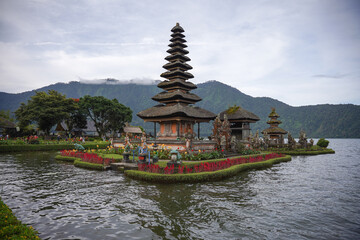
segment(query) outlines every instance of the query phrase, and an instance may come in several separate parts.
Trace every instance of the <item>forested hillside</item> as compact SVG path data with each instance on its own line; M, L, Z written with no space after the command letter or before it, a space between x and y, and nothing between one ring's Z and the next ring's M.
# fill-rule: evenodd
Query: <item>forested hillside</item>
M293 107L277 100L265 97L251 97L232 87L216 81L210 81L202 84L198 84L198 89L192 91L203 99L197 105L213 112L218 113L235 104L258 115L261 120L252 126L253 132L267 128L268 115L271 111L271 107L275 107L277 112L280 116L280 120L284 123L279 126L290 132L296 137L301 129L305 130L309 137L346 138L356 138L360 137L360 106L351 104L335 105L320 105ZM76 82L69 83L59 83L38 89L36 91L47 91L52 89L62 93L71 98L79 98L85 95L98 96L103 96L110 99L117 98L119 102L129 107L133 110L133 118L132 125L140 125L145 127L149 131L153 131L153 123L144 124L143 120L136 117L137 112L158 104L150 98L161 91L155 84L151 85L123 84L87 84ZM6 110L15 111L19 106L21 102L25 102L36 92L34 91L16 94L12 94L0 92L0 110ZM210 135L211 126L206 124L201 124L201 131L204 136Z

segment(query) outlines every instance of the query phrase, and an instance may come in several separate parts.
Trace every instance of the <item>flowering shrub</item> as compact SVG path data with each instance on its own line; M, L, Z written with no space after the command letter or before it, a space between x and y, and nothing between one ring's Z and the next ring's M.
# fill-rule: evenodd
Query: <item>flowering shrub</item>
M159 159L170 159L170 150L166 149L165 150L161 149L157 151Z
M206 152L201 150L195 151L191 150L193 151L189 154L187 152L180 154L182 155L182 159L189 161L198 161L211 159L215 159L222 158L225 156L223 152L219 151Z
M141 171L143 171L155 173L160 173L160 169L159 165L152 164L148 164L144 163L145 164L138 164L138 169Z
M271 154L262 155L251 157L243 157L228 159L222 161L201 163L192 167L184 166L179 166L176 170L174 165L168 166L162 169L158 165L150 164L138 164L138 170L141 171L156 173L171 174L175 173L184 174L195 173L216 171L228 168L235 165L247 163L252 163L264 161L285 156L284 154L270 153Z
M98 164L110 165L111 162L115 162L114 161L113 159L99 157L96 153L78 152L79 151L69 150L64 150L59 153L63 156L73 157L80 158L84 161L86 162Z

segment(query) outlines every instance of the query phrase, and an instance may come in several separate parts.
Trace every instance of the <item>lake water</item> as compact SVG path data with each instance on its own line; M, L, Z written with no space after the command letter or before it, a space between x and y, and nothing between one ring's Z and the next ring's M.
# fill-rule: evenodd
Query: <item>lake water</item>
M336 154L300 157L293 157L292 161L279 164L267 169L245 172L227 180L209 183L164 185L158 184L149 184L125 178L122 174L113 171L99 172L76 168L72 165L54 160L55 152L0 154L0 192L3 200L21 221L31 225L39 231L41 239L360 239L360 139L330 139L330 147L335 150Z

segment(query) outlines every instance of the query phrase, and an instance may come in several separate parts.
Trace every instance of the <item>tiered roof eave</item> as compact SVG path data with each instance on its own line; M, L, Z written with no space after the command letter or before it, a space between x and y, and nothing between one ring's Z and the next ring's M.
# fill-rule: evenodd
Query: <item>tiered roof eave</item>
M142 111L137 114L140 117L145 121L155 122L159 122L171 120L190 120L200 122L208 122L215 119L216 115L213 113L204 109L194 106L180 103L164 105L161 104Z
M176 90L169 92L165 91L158 94L153 97L152 99L159 102L164 103L179 102L185 102L191 104L193 104L197 102L202 100L200 97L195 94L187 92L185 92L179 89L176 89Z
M188 82L178 78L179 79L172 79L171 81L167 80L166 80L162 82L157 85L158 87L167 90L178 89L189 90L196 89L197 87L196 85L190 82Z

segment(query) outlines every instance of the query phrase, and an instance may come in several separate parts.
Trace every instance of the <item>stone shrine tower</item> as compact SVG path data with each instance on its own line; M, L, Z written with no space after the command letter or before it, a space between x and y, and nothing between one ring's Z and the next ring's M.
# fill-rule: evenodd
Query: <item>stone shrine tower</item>
M189 92L198 87L187 80L195 77L187 71L193 69L187 62L191 60L186 55L190 52L185 49L187 47L183 29L178 22L171 30L170 49L166 51L171 54L165 58L168 62L162 67L167 70L159 76L167 79L158 84L158 87L165 90L151 98L160 104L140 112L136 114L146 122L154 122L154 131L156 135L156 123L160 123L160 130L157 134L157 139L164 140L175 140L184 136L188 133L194 135L194 124L198 122L198 134L199 136L200 122L208 122L217 116L213 113L193 105L197 102L201 101L201 97Z
M265 129L260 133L265 134L266 134L270 137L270 141L277 143L283 144L284 139L284 135L287 134L287 131L286 131L278 126L278 125L282 123L281 121L277 119L277 118L281 117L276 113L275 108L272 108L272 112L269 115L270 120L266 122L271 126L269 128Z

